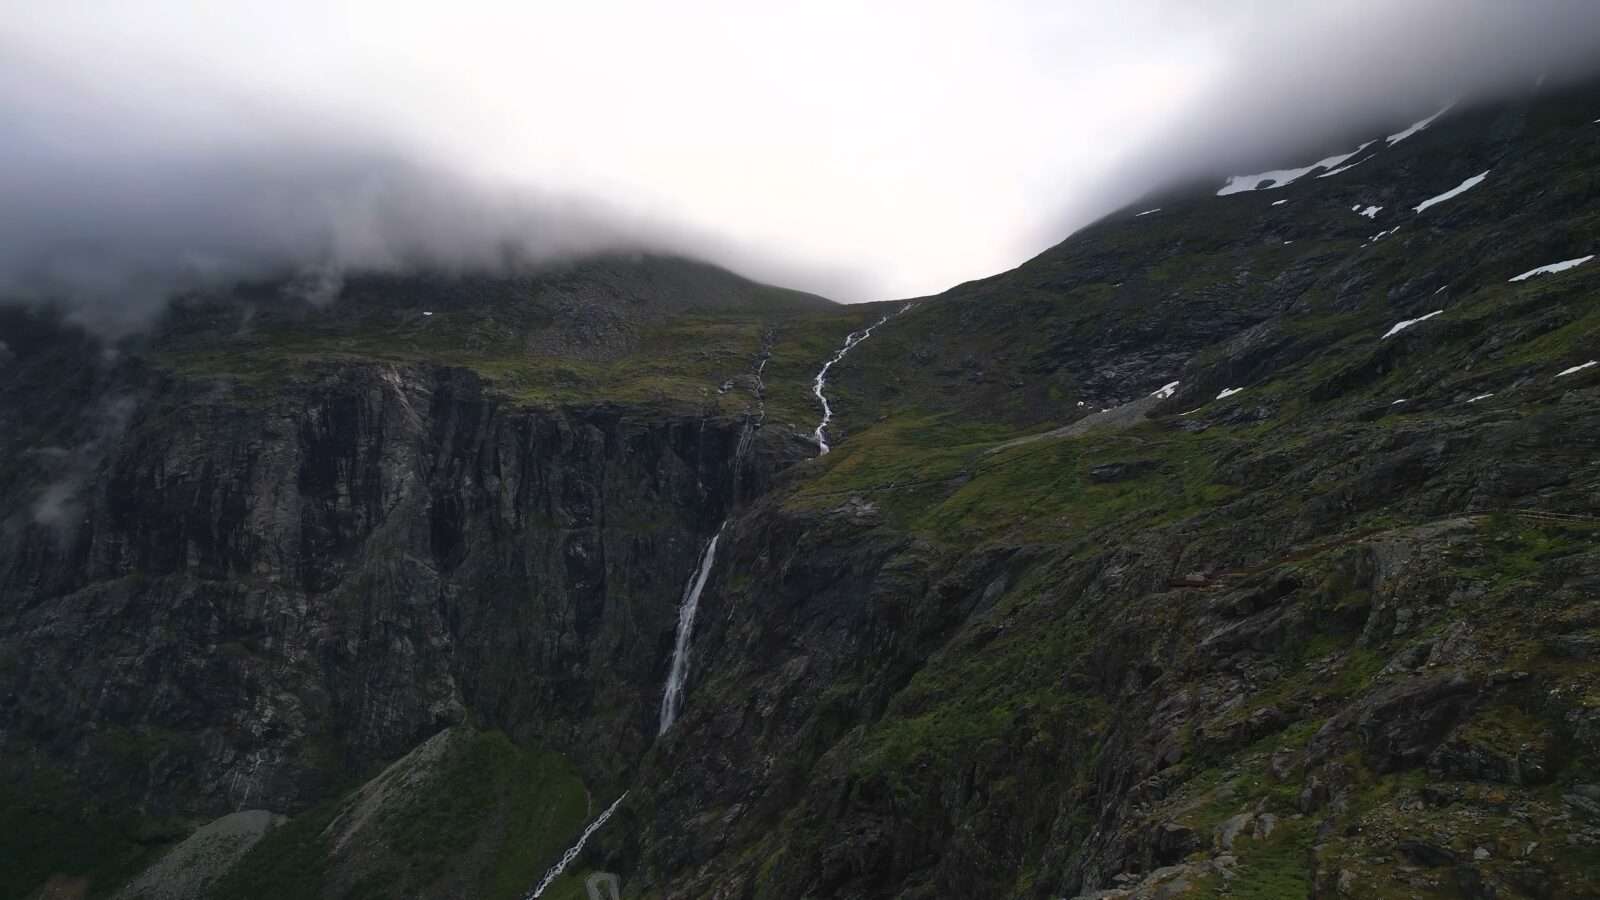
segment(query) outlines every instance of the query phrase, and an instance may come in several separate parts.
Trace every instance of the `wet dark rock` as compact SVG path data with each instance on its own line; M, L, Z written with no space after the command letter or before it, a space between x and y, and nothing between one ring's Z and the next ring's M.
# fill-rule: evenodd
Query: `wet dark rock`
M1457 854L1450 850L1425 841L1413 839L1399 841L1395 849L1403 856L1415 864L1431 868L1435 868L1455 865L1459 860Z
M1546 639L1546 647L1553 655L1580 660L1600 660L1600 635L1589 634L1579 635L1555 635Z
M1327 803L1329 796L1328 786L1319 778L1315 775L1308 777L1298 797L1298 808L1302 813L1310 814L1319 810Z
M1313 739L1310 752L1314 759L1326 758L1353 733L1359 740L1359 746L1373 767L1381 773L1421 763L1478 698L1481 687L1480 682L1463 672L1456 671L1412 678L1378 691L1354 707L1329 720Z
M1170 865L1181 861L1190 854L1198 851L1204 847L1205 843L1199 834L1187 826L1175 823L1166 823L1156 830L1152 843L1152 857L1155 868Z
M1554 737L1547 733L1538 732L1522 735L1513 745L1491 744L1467 735L1457 734L1439 745L1428 758L1429 770L1442 776L1517 785L1535 785L1547 783L1555 776L1558 753Z
M740 422L647 417L604 406L553 412L509 408L467 371L343 367L283 390L269 403L249 404L187 384L156 385L104 465L104 481L81 496L83 516L70 541L39 523L6 532L0 583L10 604L0 625L0 652L25 662L0 709L5 740L53 750L63 759L95 734L160 735L166 764L125 771L92 756L80 774L91 784L143 796L166 813L220 815L245 802L285 811L296 809L344 771L396 756L475 707L485 722L574 753L600 780L624 769L648 745L681 583L658 572L684 573L731 499ZM757 441L745 484L757 486L791 459L777 434ZM645 535L626 523L649 508L661 526ZM648 584L625 603L608 584Z

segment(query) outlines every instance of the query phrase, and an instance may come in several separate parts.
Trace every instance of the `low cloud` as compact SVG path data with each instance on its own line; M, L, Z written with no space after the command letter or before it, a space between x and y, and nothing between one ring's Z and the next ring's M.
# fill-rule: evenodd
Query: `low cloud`
M1162 186L1209 178L1219 186L1227 175L1298 166L1393 132L1453 102L1457 107L1550 91L1600 74L1600 15L1592 0L1411 0L1352 0L1342 4L1224 3L1231 16L1217 39L1227 58L1197 95L1147 144L1128 148L1097 188L1081 192L1035 240L1039 248L1059 241L1067 232Z
M351 268L485 268L522 265L606 250L650 250L705 258L750 276L852 302L933 291L1007 267L1158 186L1303 164L1428 114L1450 98L1469 102L1592 74L1600 57L1600 21L1590 0L1353 0L1333 5L1267 0L1091 0L1067 5L1040 0L821 2L779 14L727 0L689 0L687 7L614 0L564 7L467 1L444 12L357 0L341 6L341 27L307 28L327 5L296 0L221 15L194 0L142 0L113 7L60 4L0 24L0 298L53 299L104 333L136 327L174 291L254 276L290 277L305 298L326 299Z
M47 301L64 305L92 329L111 335L139 327L175 293L261 276L291 279L291 291L315 303L336 297L344 273L356 271L512 269L603 252L656 251L708 258L766 280L783 280L821 291L852 288L853 274L789 265L727 240L625 212L599 201L476 178L398 149L398 143L357 131L318 133L293 117L241 101L245 118L260 111L263 119L240 130L219 96L197 110L186 108L180 132L163 134L160 107L124 105L47 66L22 64L0 46L0 116L12 133L0 151L0 300Z
M80 492L89 484L108 452L121 438L138 407L138 400L128 393L104 397L88 409L84 416L82 441L71 447L42 447L28 451L47 479L29 508L33 523L55 530L60 537L73 533L84 514L85 504Z

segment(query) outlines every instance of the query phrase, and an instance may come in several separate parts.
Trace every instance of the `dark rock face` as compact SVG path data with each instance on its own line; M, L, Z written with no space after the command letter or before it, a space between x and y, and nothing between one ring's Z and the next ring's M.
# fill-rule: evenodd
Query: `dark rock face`
M1331 753L1329 743L1344 740L1353 733L1374 769L1383 772L1415 766L1424 760L1466 710L1472 699L1480 695L1482 686L1462 672L1452 672L1413 679L1382 690L1369 697L1359 707L1328 721L1313 739L1309 751L1313 758L1327 758Z
M1458 860L1457 855L1447 849L1416 840L1407 840L1399 843L1396 848L1398 852L1416 864L1434 868L1454 865Z
M0 749L9 760L32 756L74 770L90 784L163 812L215 814L249 805L292 811L347 773L396 756L472 710L480 722L571 755L599 783L619 777L649 745L683 576L734 496L732 460L745 425L741 420L650 416L604 406L547 412L510 408L464 370L346 367L260 395L145 376L119 441L98 454L93 477L69 484L73 521L12 514L0 550L0 654L13 674L0 701ZM775 434L745 458L751 490L794 457ZM97 741L161 747L149 764L128 770L94 749ZM11 486L11 509L34 507L24 484Z

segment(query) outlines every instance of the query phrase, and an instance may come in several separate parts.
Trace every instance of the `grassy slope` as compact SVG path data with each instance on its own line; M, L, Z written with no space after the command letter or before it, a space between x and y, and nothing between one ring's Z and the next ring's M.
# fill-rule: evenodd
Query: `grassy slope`
M155 860L164 848L181 839L188 832L182 823L151 820L121 809L105 808L44 773L26 785L0 788L0 897L27 897L53 874L87 878L90 897L103 897Z
M1161 553L1235 579L1288 570L1318 587L1307 622L1276 645L1282 675L1237 715L1284 703L1304 713L1247 747L1207 745L1204 734L1188 739L1187 762L1161 809L1206 834L1225 817L1259 805L1290 821L1269 839L1242 839L1228 889L1235 896L1304 896L1310 891L1312 831L1291 788L1264 773L1273 753L1301 750L1336 709L1394 681L1380 671L1411 639L1362 640L1360 625L1377 600L1342 588L1349 547L1361 536L1396 534L1455 512L1505 503L1584 514L1600 494L1592 467L1600 369L1557 380L1557 371L1600 356L1600 264L1513 285L1506 279L1536 266L1593 252L1600 222L1600 148L1588 108L1575 106L1534 111L1520 145L1457 147L1461 136L1436 135L1372 164L1359 180L1314 181L1285 191L1197 201L1135 222L1111 220L1016 271L923 303L836 369L835 404L845 438L783 500L795 512L832 510L853 497L876 504L888 527L959 554L986 547L1026 547L1036 561L993 610L964 629L897 694L886 715L832 751L856 797L889 796L910 815L948 790L949 780L1025 747L1053 748L1053 789L1093 782L1096 761L1080 737L1105 733L1110 717L1096 690L1064 688L1061 672L1092 682L1093 641L1134 620L1144 641L1174 640L1175 672L1212 665L1183 646L1203 638L1181 592L1157 591L1114 613L1076 599L1109 553ZM1421 622L1426 636L1460 620L1504 640L1497 668L1533 673L1541 684L1600 684L1600 662L1552 654L1541 641L1552 620L1572 613L1565 577L1600 561L1600 528L1504 517L1478 521L1476 534L1430 576L1471 586L1473 598ZM1494 790L1546 816L1561 813L1559 795L1600 766L1567 724L1600 696L1508 714L1521 696L1514 691L1461 726L1461 741L1515 756L1521 746L1560 746L1549 781ZM1338 828L1390 836L1407 827L1424 770L1388 771L1356 754L1354 807L1335 816ZM999 444L1125 399L1182 376L1187 387L1149 423L1129 430L1051 439L995 451ZM745 859L761 860L758 896L787 897L794 870L775 861L817 851L836 822L798 812ZM1347 868L1377 893L1448 890L1373 858L1390 850L1378 838L1331 841L1321 870ZM1153 353L1140 384L1101 380L1069 354L1115 359L1124 347L1196 340L1217 322L1216 339L1168 367ZM1480 806L1422 816L1470 858ZM1528 856L1571 888L1597 873L1594 857L1547 852ZM1409 207L1491 164L1496 174L1481 188L1417 218ZM1495 496L1488 484L1514 468L1567 474L1517 498ZM1061 863L1046 851L1023 866L1010 890L1031 895ZM1023 771L985 784L997 796L1040 789ZM1103 463L1139 463L1135 478L1099 483L1089 473ZM1442 307L1445 314L1389 340L1379 338L1392 324ZM1356 201L1387 205L1394 217L1374 223L1348 212ZM1060 846L1089 838L1087 820L1053 833ZM1239 330L1266 322L1261 348L1231 342ZM1458 128L1489 129L1493 119L1477 115ZM1396 235L1363 247L1373 233L1399 225ZM1215 878L1195 887L1197 897L1220 889ZM1500 877L1523 863L1487 864ZM1214 401L1223 386L1246 391Z
M794 316L826 314L835 307L823 298L752 282L711 266L671 258L645 257L635 260L607 259L524 276L457 276L369 277L351 282L337 302L325 307L293 307L268 285L243 289L228 298L194 301L173 317L153 351L164 368L187 377L230 380L261 390L321 365L353 363L459 366L476 370L516 402L545 406L597 402L696 406L723 412L743 412L752 402L753 382L748 379L777 327ZM743 378L736 391L718 393L727 381Z
M555 755L517 748L498 732L467 734L452 742L432 776L378 809L375 824L338 855L331 855L329 825L356 800L355 796L304 813L262 840L220 886L218 898L326 896L330 883L348 883L345 898L410 896L432 887L455 885L477 898L517 898L531 888L579 832L591 813L585 789L570 764Z
M1344 362L1371 349L1367 333L1436 309L1460 307L1468 322L1513 313L1547 336L1539 343L1517 337L1522 359L1559 360L1582 354L1595 334L1592 307L1568 305L1540 313L1538 297L1588 291L1587 283L1544 279L1510 286L1505 279L1546 263L1593 253L1600 216L1600 150L1588 97L1519 114L1469 113L1383 152L1370 162L1332 179L1307 179L1281 190L1175 200L1157 215L1133 219L1131 210L1113 214L1011 272L965 285L928 300L874 337L873 352L854 355L835 370L842 428L858 428L901 410L945 412L1027 428L1070 420L1084 411L1133 399L1178 376L1193 355L1242 365L1189 373L1223 378L1207 394L1275 379L1274 370L1313 354ZM1296 352L1265 368L1244 365L1225 340L1264 321L1294 339ZM1409 207L1489 167L1494 173L1482 186L1419 216ZM1376 221L1354 214L1352 205L1384 205ZM1464 385L1462 370L1446 368L1432 372ZM1369 245L1371 236L1394 227L1395 234ZM1499 362L1505 353L1473 353Z

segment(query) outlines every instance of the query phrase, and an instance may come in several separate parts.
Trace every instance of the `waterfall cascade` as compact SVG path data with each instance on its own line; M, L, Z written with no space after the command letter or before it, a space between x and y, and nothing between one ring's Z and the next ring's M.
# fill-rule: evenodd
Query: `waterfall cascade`
M621 803L629 795L626 791L584 829L576 843L564 853L558 861L545 875L534 889L523 900L533 900L540 897L555 879L560 876L567 866L581 854L587 840L601 827L607 822Z
M681 707L687 677L694 624L701 596L713 570L719 541L727 525L726 519L701 550L696 568L683 592L670 667L660 709L658 734L665 734L675 722ZM814 380L813 392L824 407L824 416L815 433L823 454L830 450L823 434L832 414L823 391L828 370L858 344L870 337L873 331L891 317L910 308L909 304L894 314L885 316L872 326L850 334L839 352L823 366ZM539 898L544 892L581 853L588 839L605 824L628 794L624 793L586 827L575 844L567 850L524 900ZM739 468L753 440L754 432L765 420L764 383L760 380L771 352L765 350L756 368L758 411L753 420L748 419L735 452L734 467L736 488Z
M870 337L875 330L892 318L902 314L912 308L914 304L907 303L896 311L885 315L872 325L864 329L850 333L839 351L823 365L814 378L812 392L823 407L823 417L814 431L813 435L820 448L820 455L827 454L831 448L826 439L826 429L833 416L832 408L825 395L826 377L830 369L839 362L855 347Z
M702 551L696 571L686 586L680 604L678 622L668 679L661 703L658 734L665 734L677 718L688 673L689 655L695 617L702 592L713 568L717 546L722 533L720 529L707 543Z

